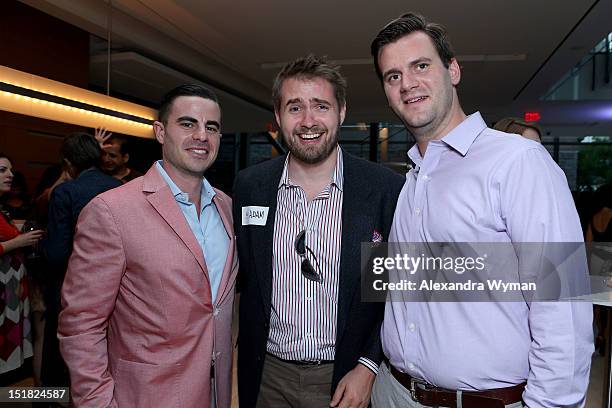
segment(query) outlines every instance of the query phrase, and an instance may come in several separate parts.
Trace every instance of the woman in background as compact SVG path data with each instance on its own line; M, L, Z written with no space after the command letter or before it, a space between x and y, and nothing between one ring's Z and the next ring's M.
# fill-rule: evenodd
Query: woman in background
M4 211L0 211L0 370L0 383L7 386L5 373L16 369L22 366L25 358L32 356L32 346L30 338L30 329L29 314L30 308L28 296L29 288L25 268L23 264L24 258L21 248L36 244L44 233L39 230L20 234L19 230L14 226L10 218ZM13 178L12 163L6 155L0 153L0 196L10 191Z
M541 143L542 136L542 132L540 128L536 124L524 121L520 119L516 118L508 117L509 118L504 118L495 123L493 128L500 131L513 134L517 134L529 139L536 141Z

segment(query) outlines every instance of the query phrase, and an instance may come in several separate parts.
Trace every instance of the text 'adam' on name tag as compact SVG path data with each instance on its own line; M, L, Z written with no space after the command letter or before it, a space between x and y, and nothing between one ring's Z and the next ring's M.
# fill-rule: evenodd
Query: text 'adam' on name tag
M264 226L266 223L268 215L269 207L257 206L247 206L242 208L242 226L249 225Z

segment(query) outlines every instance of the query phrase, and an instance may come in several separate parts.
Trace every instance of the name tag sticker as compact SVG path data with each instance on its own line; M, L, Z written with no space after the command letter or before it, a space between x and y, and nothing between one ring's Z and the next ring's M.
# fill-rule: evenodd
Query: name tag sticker
M265 226L267 219L268 215L269 207L257 206L247 206L242 208L242 226L249 225Z

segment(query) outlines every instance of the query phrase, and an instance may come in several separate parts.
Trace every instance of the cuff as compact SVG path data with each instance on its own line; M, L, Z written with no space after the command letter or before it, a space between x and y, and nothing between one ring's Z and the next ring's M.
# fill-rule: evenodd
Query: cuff
M379 366L371 360L365 357L360 357L358 361L358 363L362 364L363 365L369 369L376 375L378 374Z

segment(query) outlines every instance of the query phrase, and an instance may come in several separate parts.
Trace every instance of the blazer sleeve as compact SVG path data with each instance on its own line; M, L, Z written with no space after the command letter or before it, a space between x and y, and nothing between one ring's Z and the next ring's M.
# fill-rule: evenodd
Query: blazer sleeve
M42 248L45 256L49 263L54 266L56 270L60 270L64 269L70 255L72 245L73 223L71 213L72 202L71 197L65 186L59 186L52 191L49 203L49 207L47 231L47 236L43 239Z
M404 182L404 178L397 174L389 172L389 177L385 177L387 182L381 182L381 185L385 186L383 203L380 210L381 218L383 239L386 243L388 239L399 195L402 189ZM370 307L379 307L379 318L377 320L370 336L367 340L360 354L361 358L359 362L377 373L377 369L384 357L380 335L384 314L384 304L372 303ZM361 360L364 358L368 359L375 363L376 368L366 361Z
M110 372L107 343L107 334L108 322L113 310L126 264L126 259L120 233L115 219L107 204L100 198L95 198L82 211L76 230L73 251L62 290L62 303L63 309L59 317L58 335L62 355L70 371L72 397L76 407L115 407L117 403L113 400L114 380Z

